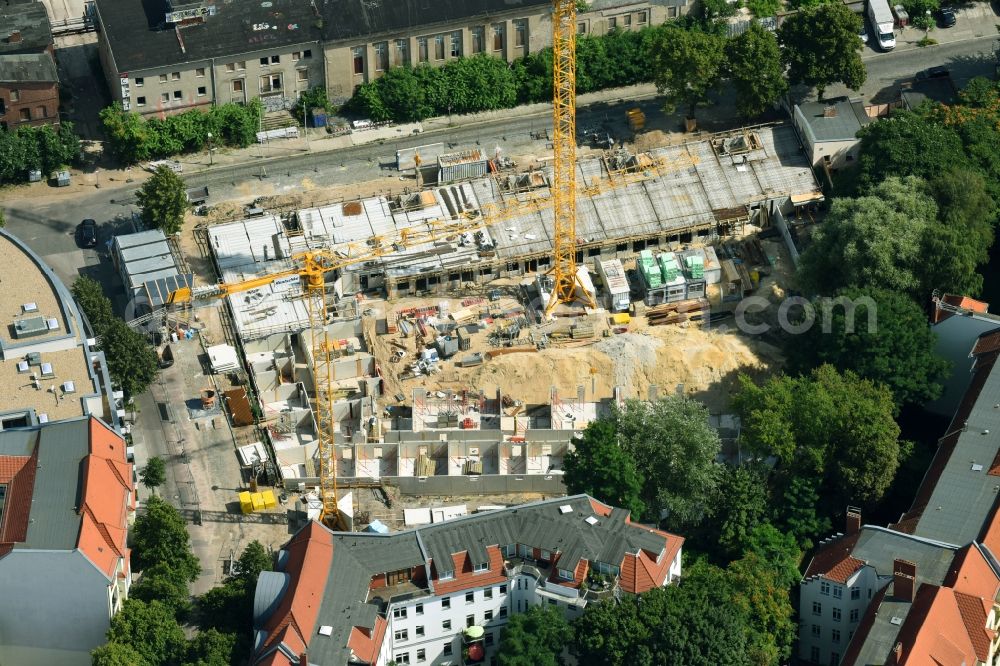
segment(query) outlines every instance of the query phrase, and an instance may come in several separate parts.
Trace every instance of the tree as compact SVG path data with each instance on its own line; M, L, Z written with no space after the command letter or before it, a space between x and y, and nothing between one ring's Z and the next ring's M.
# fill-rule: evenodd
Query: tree
M938 211L923 182L915 177L889 177L864 196L853 198L840 197L835 200L823 224L816 227L810 244L802 255L798 273L801 284L808 290L828 294L847 286L885 289L905 292L919 298L921 255L922 245L927 228L936 218Z
M694 118L696 105L706 102L709 93L720 80L725 62L725 41L721 36L696 30L685 30L667 23L656 32L650 48L650 63L658 92L666 96L665 111L672 114L678 107L683 107L688 119Z
M778 584L782 588L788 589L800 581L799 565L802 553L793 534L780 531L770 523L763 523L755 527L747 544L746 555L754 555L769 566L776 575Z
M222 585L211 589L198 599L199 624L204 628L213 628L223 632L241 632L252 623L252 609L257 581L261 572L273 570L273 558L256 539L248 544L234 566L235 573L226 579Z
M157 666L175 663L183 656L185 648L185 635L169 607L156 600L148 602L133 599L129 599L124 602L122 609L112 617L107 636L109 642L129 646L140 655L141 659L152 666Z
M156 600L169 607L175 616L182 618L187 616L191 607L191 599L188 575L185 571L179 571L171 563L163 562L158 562L143 571L139 581L130 589L130 598L148 602Z
M148 460L146 465L140 473L140 479L142 483L147 489L154 490L165 482L165 463L161 458L154 456Z
M817 89L818 96L821 101L826 88L831 83L841 82L852 90L858 91L866 79L866 72L860 51L862 44L859 35L863 20L846 6L838 2L801 10L787 17L779 29L778 34L785 62L788 68L788 78L792 84L803 84Z
M820 306L822 325L814 325L802 336L791 336L787 349L792 369L803 372L827 362L842 371L851 370L859 376L885 385L891 391L896 407L931 400L940 394L942 380L949 364L934 353L935 338L920 307L905 295L887 290L851 288L839 291L833 302Z
M235 658L234 651L236 647L237 639L236 635L232 633L221 633L213 629L201 631L187 643L184 666L228 666L235 663L242 663Z
M775 519L796 541L803 550L810 550L816 537L829 533L832 526L830 518L819 513L820 498L818 489L821 479L800 477L794 477L786 481L784 489L780 494L780 502L776 511Z
M105 296L100 283L86 276L81 276L74 281L71 290L72 294L89 321L95 336L100 336L115 318L112 309L111 301Z
M564 459L564 482L570 494L585 493L602 501L629 510L636 519L641 519L646 509L641 497L644 480L637 469L635 459L618 444L614 422L600 419L589 424L579 439L574 440L574 449Z
M955 129L908 111L896 111L890 117L868 124L857 133L861 141L859 187L863 190L879 184L892 176L918 176L925 179L929 179L954 167L968 165L968 159L963 149L962 140Z
M755 528L767 518L769 512L766 481L766 475L752 464L736 467L723 466L718 496L713 508L713 519L710 521L718 536L718 548L727 559L735 559L745 552Z
M900 430L894 419L895 406L889 390L849 371L841 375L833 366L823 365L804 377L775 377L759 387L746 376L741 376L741 388L735 400L743 425L742 436L746 446L760 458L776 457L776 487L780 493L799 477L813 481L827 516L849 503L874 504L885 494L902 460L909 454L909 446L899 440Z
M772 32L765 29L757 22L753 22L747 31L730 40L726 46L726 54L728 62L728 76L737 93L737 111L745 118L752 118L758 116L769 108L788 91L788 86L784 73L780 50L776 36Z
M529 608L526 612L513 615L509 620L502 634L497 656L500 666L560 666L564 663L561 657L562 650L571 642L573 632L562 611L555 607L546 604Z
M114 318L100 334L99 349L105 353L109 373L114 383L120 385L127 397L142 394L155 379L158 373L158 362L155 352L141 334L131 328L122 319Z
M657 588L636 597L624 597L620 603L588 604L583 614L573 622L574 636L570 649L580 664L603 664L607 666L650 665L655 664L650 644L653 634L659 630L668 604L668 592L662 588Z
M165 165L160 165L151 178L145 182L136 195L136 200L141 209L142 220L148 226L162 230L167 235L172 235L180 232L184 219L184 214L188 207L187 198L183 180L173 171Z
M720 469L715 460L722 446L718 434L708 423L709 415L704 405L687 397L670 396L651 402L630 400L610 417L619 435L619 443L633 458L641 478L645 479L642 498L654 518L663 518L668 529L681 531L700 522L709 510L717 489Z
M248 544L238 559L235 567L236 571L229 580L239 583L252 599L260 573L267 571L272 571L274 566L273 556L269 553L259 541L255 540Z
M6 226L6 222L5 215L3 209L0 209L0 229L5 228Z
M190 549L190 538L183 519L176 509L159 497L153 496L146 501L146 512L138 517L132 530L133 542L133 565L141 571L161 563L168 565L189 581L194 581L200 573L201 569L199 562Z
M794 612L789 596L789 586L784 584L770 562L753 552L729 565L727 572L732 589L732 607L746 619L747 650L750 663L756 666L777 666L788 663L796 636L796 625L793 619Z
M150 664L144 658L131 644L114 642L110 642L91 651L92 666L147 666Z

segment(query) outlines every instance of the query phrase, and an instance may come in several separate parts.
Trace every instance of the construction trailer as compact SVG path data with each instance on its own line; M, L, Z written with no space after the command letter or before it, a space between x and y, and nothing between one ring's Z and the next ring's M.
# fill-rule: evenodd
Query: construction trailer
M621 261L616 259L596 261L596 269L601 281L604 292L607 309L612 312L620 312L628 309L630 304L630 286Z

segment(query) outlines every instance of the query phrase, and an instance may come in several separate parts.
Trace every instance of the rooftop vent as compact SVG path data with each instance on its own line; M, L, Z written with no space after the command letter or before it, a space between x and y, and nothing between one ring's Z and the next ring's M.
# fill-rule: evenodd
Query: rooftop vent
M67 381L62 384L62 388L65 393L75 393L75 383L72 381Z
M319 634L325 636L331 636L333 628L331 625L322 625L319 629Z
M562 514L567 514L572 512L572 507L569 505L563 505L559 506L559 512Z
M27 318L14 320L14 337L17 339L32 337L42 335L48 332L48 328L44 317L31 317Z
M54 376L54 369L51 363L46 362L41 364L41 373L42 377L50 377Z
M893 616L890 620L891 625L900 626L902 623L902 618L897 616Z
M971 471L976 472L978 472L983 471L984 467L982 464L973 463L971 466Z
M837 117L838 114L837 107L833 105L829 105L824 107L823 116L829 118Z
M588 524L592 526L596 525L600 522L599 521L596 517L592 516L588 516L585 520Z
M38 311L38 305L34 302L30 302L22 305L22 309L23 313L32 313Z

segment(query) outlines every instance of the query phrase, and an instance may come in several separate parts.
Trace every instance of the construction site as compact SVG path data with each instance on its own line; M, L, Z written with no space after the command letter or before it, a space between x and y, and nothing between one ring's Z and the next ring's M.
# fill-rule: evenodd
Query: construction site
M198 226L203 256L194 286L173 292L171 311L220 328L210 339L228 342L209 349L216 374L240 376L238 391L222 393L232 421L251 427L241 453L271 472L266 478L297 499L304 517L317 518L331 511L317 491L326 470L335 474L342 526L360 527L375 519L394 528L406 521L401 508L472 498L484 505L563 493L562 460L583 428L628 398L644 399L680 392L705 402L718 428L732 427L728 396L738 373L769 373L782 364L779 353L764 341L746 336L725 322L742 298L751 293L779 296L797 257L790 222L807 218L823 196L790 125L768 125L634 153L614 149L574 163L577 187L572 298L557 298L552 265L556 241L553 199L554 167L482 174L479 167L458 173L455 160L439 160L456 182L305 208L250 211L250 216Z

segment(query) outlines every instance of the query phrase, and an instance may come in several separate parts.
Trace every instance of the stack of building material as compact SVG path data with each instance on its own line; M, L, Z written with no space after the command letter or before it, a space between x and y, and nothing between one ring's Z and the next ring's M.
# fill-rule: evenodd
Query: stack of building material
M688 321L701 319L709 313L709 302L703 299L694 299L671 303L667 303L648 309L646 314L650 326L677 324Z
M209 357L213 373L222 373L236 371L239 367L239 361L235 348L229 345L215 345L206 350Z
M435 462L425 454L422 453L418 455L416 463L416 475L419 477L433 476L435 474L436 466Z
M651 250L643 250L640 254L638 263L641 274L642 274L646 284L651 289L659 287L662 283L662 274L660 269L657 265Z
M686 257L687 268L692 279L702 279L704 276L704 259L702 256L694 255L690 255Z
M594 336L594 328L592 324L588 322L574 323L570 328L570 337L575 340L593 338Z

